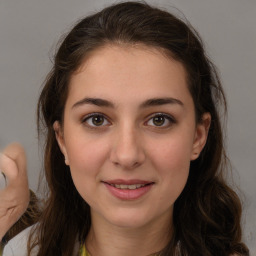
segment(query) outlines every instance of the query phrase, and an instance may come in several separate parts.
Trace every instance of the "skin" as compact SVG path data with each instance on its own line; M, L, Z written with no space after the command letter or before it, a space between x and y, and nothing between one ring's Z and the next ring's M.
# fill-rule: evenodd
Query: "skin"
M141 45L133 46L107 45L91 54L73 75L70 82L68 96L65 107L63 126L56 120L54 127L59 145L65 157L65 163L69 165L74 183L78 191L91 208L92 226L85 245L92 255L106 256L111 255L138 255L138 247L142 256L161 250L171 238L173 207L175 201L181 193L187 181L189 171L190 161L196 159L205 145L210 124L210 115L205 112L200 123L195 123L195 116L194 103L187 87L186 72L182 64L164 55L160 50ZM117 198L111 194L103 182L119 178L125 180L136 179L149 181L154 183L147 193L135 200L125 200ZM87 98L102 99L108 101L108 106L96 104ZM150 99L173 99L164 105L155 100L153 105L148 103ZM102 114L100 123L88 115L96 112ZM161 112L157 119L153 117Z
M6 188L0 191L0 241L5 234L18 220L26 210L29 202L29 192L27 175L26 170L26 158L24 150L22 146L16 143L14 143L7 146L1 154L0 152L0 169L4 174L8 182Z

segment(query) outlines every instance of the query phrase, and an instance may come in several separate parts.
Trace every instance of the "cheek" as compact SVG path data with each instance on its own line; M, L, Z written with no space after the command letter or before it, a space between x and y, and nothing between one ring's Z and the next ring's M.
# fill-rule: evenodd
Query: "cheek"
M173 170L173 172L178 171L186 170L189 168L192 149L193 144L192 140L192 136L180 135L176 135L169 137L162 140L158 140L158 143L152 142L150 158L152 159L154 164L157 165L159 170Z
M106 156L107 152L106 143L103 141L93 137L94 136L90 136L82 134L82 136L78 136L78 133L77 136L69 136L66 142L67 155L68 155L70 163L70 167L83 168L87 166L87 170L89 168L94 169L93 167L100 164Z
M151 155L152 162L154 166L155 170L157 170L159 177L159 181L161 184L162 193L160 193L162 200L171 201L173 204L184 188L186 184L189 173L190 161L190 157L192 148L192 144L190 139L186 139L182 136L177 138L174 140L168 140L154 148Z
M106 144L101 142L97 142L97 140L93 140L86 138L81 139L75 138L70 137L66 142L67 153L68 155L70 168L72 177L75 185L80 193L84 195L83 191L87 188L89 189L94 182L98 180L98 175L100 172L102 165L105 160L107 156L107 151Z

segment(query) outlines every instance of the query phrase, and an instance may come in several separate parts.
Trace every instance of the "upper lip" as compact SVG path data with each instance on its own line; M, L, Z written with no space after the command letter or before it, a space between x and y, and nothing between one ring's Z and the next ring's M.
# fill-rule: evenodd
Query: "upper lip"
M113 180L105 180L102 182L110 184L123 185L127 185L142 184L150 184L155 182L145 180L135 179L123 180L125 179L115 179Z

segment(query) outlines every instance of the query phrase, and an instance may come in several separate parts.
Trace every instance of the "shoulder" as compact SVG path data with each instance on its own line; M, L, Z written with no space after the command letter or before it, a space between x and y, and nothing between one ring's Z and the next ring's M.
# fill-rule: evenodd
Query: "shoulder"
M28 240L31 230L33 226L27 228L20 233L8 242L5 247L3 252L3 256L26 256L28 255L27 246Z
M32 226L27 228L20 233L8 242L4 248L2 256L27 256L28 254L27 246L29 237L30 234L32 229L36 224ZM73 255L75 256L79 254L80 246L78 239L77 238L74 248L74 253ZM38 247L35 247L32 252L31 255L32 256L36 256L38 252ZM1 252L0 251L0 256L1 256Z

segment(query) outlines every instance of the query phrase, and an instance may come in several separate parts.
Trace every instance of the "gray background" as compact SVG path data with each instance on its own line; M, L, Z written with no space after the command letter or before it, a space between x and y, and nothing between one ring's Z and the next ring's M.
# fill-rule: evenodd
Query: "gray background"
M248 0L165 0L161 1L147 1L181 15L174 7L180 9L199 32L204 40L209 54L219 69L228 100L229 110L227 125L227 144L228 154L231 160L235 181L240 188L244 203L244 216L243 220L245 241L251 249L251 255L256 255L256 173L255 169L256 147L256 83L256 0ZM35 122L36 102L44 79L51 66L50 58L61 35L66 32L77 19L94 12L115 1L107 0L96 1L82 0L0 0L0 148L13 141L19 141L24 145L28 156L28 168L30 187L35 190L37 189L39 171L41 170L42 154L38 145Z

